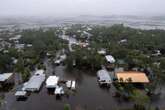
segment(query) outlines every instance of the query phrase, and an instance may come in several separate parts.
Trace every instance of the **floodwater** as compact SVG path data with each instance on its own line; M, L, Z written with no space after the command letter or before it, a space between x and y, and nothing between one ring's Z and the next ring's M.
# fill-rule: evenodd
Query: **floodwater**
M112 94L113 96L114 87L112 86L109 90L107 89L103 89L98 86L96 77L94 73L89 73L76 70L72 72L68 72L66 71L64 66L58 66L56 67L52 65L46 59L45 63L47 70L46 72L47 76L52 75L53 71L57 76L60 76L60 78L67 79L71 79L76 80L77 83L76 92L70 92L69 96L62 96L60 100L56 99L55 95L52 95L48 94L46 87L45 89L45 84L44 84L39 93L31 93L31 95L24 101L17 101L15 97L14 96L15 90L13 90L5 94L5 100L3 104L2 105L1 110L63 110L65 104L70 104L72 110L113 110L117 108L128 108L133 106L134 105L130 102L126 102L120 101L113 97Z

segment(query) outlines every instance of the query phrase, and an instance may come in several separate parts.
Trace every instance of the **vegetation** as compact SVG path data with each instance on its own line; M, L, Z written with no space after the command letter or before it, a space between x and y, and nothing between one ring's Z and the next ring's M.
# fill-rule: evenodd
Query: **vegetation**
M150 72L148 72L148 68L151 68L152 72L153 73L155 78L152 77L148 76L151 78L151 82L155 82L154 81L156 77L158 79L156 80L165 81L165 76L164 74L165 70L164 66L165 60L165 39L164 34L165 36L165 31L163 30L149 30L133 29L128 27L124 27L121 23L121 25L115 25L110 27L102 26L93 26L92 29L87 31L89 33L93 36L88 39L88 41L90 45L86 48L80 47L81 46L76 46L75 50L69 58L76 59L77 68L86 66L93 70L98 70L99 66L100 65L105 63L103 56L99 56L97 53L98 50L102 48L106 50L107 54L112 54L110 55L114 56L117 61L117 63L120 59L124 61L124 65L121 66L126 70L133 70L131 69L136 68L140 71L145 71L145 72L150 74ZM80 25L76 25L72 26L67 30L67 34L72 36L77 34L77 32L80 32L86 30ZM81 36L76 36L76 39L80 41L85 42L79 37ZM157 55L157 50L159 50L161 54L162 55ZM115 64L119 67L121 67L119 63ZM82 31L77 31L80 30Z
M25 30L19 34L23 35L19 41L20 44L24 44L25 45L23 49L20 51L13 46L10 48L5 48L10 52L6 53L1 52L0 55L0 68L1 72L6 72L6 70L10 71L14 71L21 74L23 81L25 81L29 79L30 75L30 71L32 71L36 68L45 68L43 64L43 60L42 60L46 55L47 53L51 53L54 57L56 52L56 51L63 48L66 48L66 42L58 38L57 34L55 34L56 30L57 29L51 29L47 31L45 31L41 29L37 30ZM17 62L17 63L13 65L13 61L12 58L19 60ZM15 45L13 42L12 45ZM30 45L29 47L27 46ZM9 42L11 42L10 40Z
M97 55L97 51L93 51L86 49L82 49L82 48L77 46L76 48L75 46L75 51L69 54L68 58L67 63L69 69L73 69L72 65L74 59L76 62L76 67L80 69L83 69L94 70L92 71L100 69L102 64L106 61L104 61L105 59L103 57L98 54Z
M71 109L69 104L65 104L64 106L64 110L71 110Z
M104 49L106 50L107 54L114 56L117 61L116 63L116 67L124 67L125 70L131 70L135 68L137 68L139 72L140 71L145 72L148 76L150 80L150 84L145 86L144 88L146 89L148 94L145 92L138 91L130 84L121 85L119 84L115 84L120 95L125 98L130 100L132 99L135 103L135 110L141 110L148 109L145 105L150 102L151 98L151 94L158 94L156 93L155 93L155 89L159 87L161 92L161 88L164 83L165 79L165 67L164 69L165 61L165 31L163 30L149 30L133 29L128 27L124 27L121 23L121 25L115 25L111 27L101 26L93 26L92 29L87 31L89 33L93 36L88 39L87 39L90 45L88 47L74 46L74 51L70 53L68 58L67 60L67 64L69 69L73 69L72 64L74 59L76 62L76 68L82 69L86 68L85 69L97 71L100 67L101 65L105 65L105 61L104 56L98 54L97 51L103 48ZM81 25L76 25L68 29L66 34L70 35L71 36L76 35L77 40L82 42L86 42L83 38L81 33L85 30ZM117 62L121 59L124 63L122 65ZM158 52L156 51L160 51L161 54L157 54Z
M132 84L115 84L118 94L126 99L131 100L135 102L134 110L149 110L146 105L150 102L151 98L150 96L155 93L155 89L159 87L160 89L165 82L165 67L164 69L165 61L165 30L146 30L134 29L120 25L115 25L110 27L102 26L93 26L91 30L87 30L85 27L80 24L76 24L78 25L73 25L67 29L65 34L70 36L74 36L76 40L82 42L89 43L89 46L84 47L80 45L72 45L73 51L67 52L67 58L66 62L67 68L71 70L75 67L79 69L96 71L100 69L102 65L106 65L104 55L98 54L98 50L105 49L107 54L114 56L117 61L115 65L117 67L124 67L125 70L131 70L135 68L146 73L150 79L151 83L144 87L148 90L143 92L142 91L136 90ZM8 53L0 52L0 71L4 72L7 70L16 72L21 74L23 81L27 81L29 79L31 71L35 70L35 68L45 68L43 64L43 59L46 57L47 53L51 54L53 60L55 56L57 51L63 49L68 49L68 42L63 40L58 37L59 33L61 35L63 30L50 29L46 31L41 29L37 30L25 30L20 33L22 37L19 42L25 44L25 48L20 51L13 46L5 49L9 51ZM69 104L64 105L64 110L69 110L71 109ZM13 64L13 58L18 60L16 64ZM84 31L91 34L93 36L89 36L86 34L84 34ZM122 60L124 63L121 65L118 60ZM76 65L73 65L73 61L75 61ZM30 44L32 46L26 46ZM160 54L157 52L160 51Z

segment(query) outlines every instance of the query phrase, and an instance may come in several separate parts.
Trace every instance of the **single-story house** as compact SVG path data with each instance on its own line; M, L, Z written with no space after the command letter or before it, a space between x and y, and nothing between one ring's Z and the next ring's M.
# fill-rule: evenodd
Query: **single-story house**
M111 78L108 72L109 71L103 70L99 70L97 73L97 75L98 81L100 85L106 85L110 86L110 85L112 82Z
M15 48L19 50L24 49L25 45L26 44L17 44L16 43Z
M4 74L0 74L0 82L1 84L10 83L14 83L14 73L2 73Z
M73 81L69 80L66 82L66 87L70 89L75 90L76 88L76 81L74 79Z
M32 47L34 45L30 44L26 44L27 47Z
M67 56L65 54L60 56L61 61L62 61L66 60Z
M105 56L106 62L106 68L109 69L114 69L116 60L115 59L112 55L107 55Z
M14 37L9 38L10 41L14 41L18 40L23 36L19 35L17 35Z
M60 96L64 94L64 91L63 87L59 86L57 86L54 92L55 95Z
M27 98L27 92L25 91L16 91L15 96L17 98Z
M66 87L69 88L71 88L72 82L73 81L69 80L66 82Z
M111 63L115 63L116 60L115 59L112 55L106 55L105 57L107 62L113 64Z
M73 90L77 89L76 88L76 81L72 81L71 88Z
M105 49L101 49L96 52L101 55L105 55L106 54L106 50Z
M59 78L58 76L49 76L47 80L46 81L46 86L48 89L51 88L56 88L58 84Z
M130 71L126 72L118 72L117 71L116 76L118 80L118 82L123 83L149 83L149 80L146 74L141 72L133 71Z
M118 43L120 44L127 43L127 39L121 39Z
M39 91L42 85L45 80L45 74L41 74L37 75L33 75L28 82L24 85L23 90L27 91L36 92L34 91Z
M37 75L43 75L44 74L44 70L42 69L38 69L40 70L36 70L34 74Z

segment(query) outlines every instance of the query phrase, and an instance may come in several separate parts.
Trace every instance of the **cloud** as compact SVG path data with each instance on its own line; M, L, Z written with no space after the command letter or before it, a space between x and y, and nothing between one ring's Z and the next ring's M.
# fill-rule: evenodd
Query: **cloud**
M163 0L0 0L0 16L3 15L52 15L57 16L64 15L62 16L75 15L89 14L96 15L109 15L114 14L121 15L119 14L126 15L154 15L165 14L165 9L164 4L165 6L165 1Z

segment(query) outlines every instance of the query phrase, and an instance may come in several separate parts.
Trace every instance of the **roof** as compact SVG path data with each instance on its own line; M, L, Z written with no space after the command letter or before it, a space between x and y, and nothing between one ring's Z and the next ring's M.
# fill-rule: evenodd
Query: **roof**
M111 83L111 78L109 74L106 70L100 70L97 72L97 76L101 79L98 79L102 81L104 80L109 82L110 81Z
M49 76L47 80L46 81L46 87L56 87L58 83L59 79L59 77L55 76Z
M115 63L115 61L114 57L110 55L106 55L105 57L108 62L111 63Z
M107 54L106 53L106 50L104 49L100 49L102 50L98 50L97 53L103 55Z
M35 75L40 75L44 74L44 70L42 69L38 70L35 72Z
M119 81L119 82L123 82L128 83L130 79L132 83L149 83L149 80L145 73L133 71L129 72L120 72L116 73L117 77ZM119 80L121 79L124 81Z
M63 87L61 87L57 86L54 92L56 94L64 94L64 92Z
M72 81L70 80L66 82L66 85L69 89L71 87Z
M13 74L14 73L2 73L4 74L0 74L0 82L3 82L9 79Z
M61 60L57 60L53 62L56 64L60 64L61 62Z
M65 55L61 55L60 58L62 61L66 59L67 56L64 54Z
M25 91L17 91L15 94L15 96L24 96L28 93Z
M71 88L74 89L76 88L76 83L77 82L73 81L72 82Z
M24 85L25 90L31 90L29 91L36 89L34 90L39 90L41 86L45 79L45 74L41 74L43 75L35 75L31 77L29 81L28 81L26 85Z
M23 36L19 35L14 36L16 37L9 38L9 40L17 40L21 38Z

